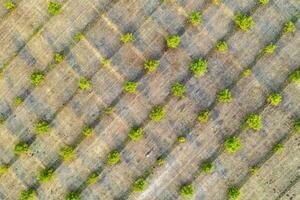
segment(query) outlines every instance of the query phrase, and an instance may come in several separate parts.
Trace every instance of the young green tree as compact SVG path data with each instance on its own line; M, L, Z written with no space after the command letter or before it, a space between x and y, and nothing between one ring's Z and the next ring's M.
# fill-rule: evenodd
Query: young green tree
M198 25L201 21L202 14L199 12L192 12L189 17L189 22L193 25Z
M196 76L200 76L206 73L207 71L208 65L206 60L201 58L195 60L191 63L190 68L191 72Z
M5 173L9 170L9 165L1 165L0 168L0 176Z
M178 142L181 143L187 142L186 141L186 140L184 136L179 136L178 138Z
M275 144L272 149L273 152L276 153L281 153L284 149L284 148L283 144L279 143L277 144Z
M20 196L20 200L33 200L35 199L37 195L36 196L36 192L33 188L29 188L31 189L25 190L22 191Z
M42 169L39 174L39 181L43 182L47 182L51 180L53 178L54 170L55 169L49 168L45 168L47 169Z
M18 106L22 104L24 100L23 99L22 97L18 96L15 98L15 105Z
M211 173L214 169L213 163L211 162L206 161L206 162L203 163L201 167L201 170L206 173Z
M269 0L259 0L259 2L261 5L265 5L269 3Z
M237 151L241 148L241 145L238 138L234 136L230 137L228 137L225 142L225 150L228 152L233 153Z
M188 184L183 186L180 188L180 194L184 197L188 198L192 198L195 192L195 189L193 185L192 184Z
M296 132L300 132L300 118L299 118L295 120L294 125L294 129Z
M16 155L20 155L29 151L29 144L25 142L18 142L20 143L16 144L14 151L14 152Z
M232 97L231 92L229 89L223 89L225 90L221 90L217 95L217 101L223 103L230 103L232 101Z
M202 111L201 111L198 116L198 118L197 118L200 123L204 123L208 121L209 117L209 111L210 110L206 109Z
M124 91L127 93L134 93L136 90L138 86L138 83L136 82L130 81L126 81L124 85Z
M288 81L292 83L299 83L300 81L300 70L298 70L294 72L289 76Z
M179 45L181 41L180 37L176 35L172 35L171 37L170 35L167 39L167 44L168 48L175 48L179 46L177 45Z
M72 191L74 192L69 192L67 195L66 200L80 200L80 193L76 191Z
M57 62L57 64L62 62L64 58L64 55L62 54L56 53L54 56L54 60L56 64Z
M133 41L133 34L132 33L128 33L126 34L121 37L121 41L125 44Z
M115 165L116 164L120 161L121 157L120 153L117 151L113 151L111 152L110 152L107 159L107 163L111 165Z
M39 121L36 125L35 130L37 134L43 134L48 132L49 130L49 123L46 121L43 120Z
M72 147L68 145L65 145L60 149L59 154L64 161L66 161L72 159L74 156L75 155L74 148L72 148Z
M40 84L44 79L44 74L40 72L36 71L35 71L31 74L30 78L32 85L36 86Z
M84 37L84 34L80 32L77 32L74 36L74 40L77 42L81 41Z
M89 176L89 177L87 181L87 184L90 185L96 183L98 181L99 175L95 172L93 173Z
M144 63L144 68L146 71L146 72L150 74L151 73L155 71L159 65L160 61L159 63L159 60L155 60L151 59L153 60L146 60Z
M48 7L48 13L52 15L58 14L61 8L61 5L57 2L49 2Z
M93 133L93 129L90 127L85 127L82 132L82 134L86 137L88 137L92 135Z
M83 77L79 77L81 78L78 80L78 86L80 89L85 90L90 88L90 84L87 78Z
M224 41L219 41L216 46L216 49L220 52L224 52L228 51L228 46L226 42Z
M264 48L263 53L266 54L270 54L274 53L275 49L276 51L277 46L274 44L272 43L268 45Z
M249 128L254 129L252 130L257 131L261 130L262 126L263 126L262 123L262 117L259 115L252 113L250 113L246 118L246 126Z
M230 187L227 192L228 197L232 200L237 200L239 198L240 194L240 192L238 188L236 187Z
M131 140L136 141L140 140L143 134L142 132L142 128L131 128L130 133L129 131L129 136Z
M185 91L185 86L182 84L178 82L177 82L173 84L171 88L171 91L174 96L180 97L184 97Z
M252 72L251 69L247 68L246 69L242 71L241 75L242 77L246 77L250 76Z
M147 187L147 183L145 179L146 178L139 178L134 182L133 186L133 190L136 192L142 192Z
M239 12L235 15L235 16L234 20L237 27L241 29L242 31L246 31L248 30L256 24L254 22L252 16L244 15Z
M288 21L285 25L283 29L283 34L289 33L293 33L296 32L296 26L292 21Z
M4 8L5 6L6 10L11 11L15 9L16 7L16 5L13 1L9 0L10 1L6 1L4 4Z
M275 92L277 93L272 93L268 98L268 103L269 103L274 106L278 106L282 100L282 95L281 97L280 93L279 93Z
M163 117L164 119L164 117L166 113L164 108L163 107L163 106L158 105L154 107L151 111L149 115L149 118L154 121L157 122L161 120Z

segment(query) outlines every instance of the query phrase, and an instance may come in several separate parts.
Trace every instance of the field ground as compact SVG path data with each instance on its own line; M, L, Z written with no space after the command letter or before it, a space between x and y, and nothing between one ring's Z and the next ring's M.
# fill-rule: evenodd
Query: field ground
M58 14L50 14L48 8L49 0L13 0L15 8L9 10L3 6L8 0L0 0L0 167L9 166L5 172L0 172L0 199L18 200L24 192L33 189L35 198L45 200L65 200L70 192L76 192L81 199L92 200L111 200L132 199L159 200L188 199L181 194L181 187L190 183L194 189L191 199L218 200L228 199L228 188L235 186L240 189L239 199L260 200L300 200L300 136L295 127L295 120L300 118L300 81L290 82L290 75L300 70L300 0L270 0L268 4L262 5L256 0L224 0L219 1L201 0L84 0L54 0L60 7ZM235 17L238 12L251 15L255 24L247 31L240 30L234 22ZM198 58L206 59L208 70L201 76L194 76L190 70L191 63ZM257 131L245 126L245 120L249 113L256 113L262 117L262 127ZM242 145L237 152L229 153L224 148L225 140L231 136L236 136ZM149 114L155 105L163 105L166 115L158 122L149 119ZM177 97L171 94L172 85L177 81L185 85L185 97ZM232 92L231 102L223 103L217 100L219 92L227 87ZM173 49L167 47L165 39L171 35L179 35L181 40L179 46ZM153 73L147 73L144 68L144 62L149 59L159 60L159 65ZM129 139L128 135L132 127L142 127L143 137L137 141ZM54 169L51 181L43 182L39 179L40 171L46 168ZM74 149L74 155L68 160L63 160L60 151L66 144ZM137 90L133 94L124 92L124 84L127 80L138 82ZM114 165L108 164L107 157L114 149L120 153L120 161ZM40 85L33 85L30 78L33 72L39 71L45 76ZM41 120L49 122L48 133L37 134L36 124ZM267 98L276 91L283 97L278 106L271 105ZM201 23L192 26L188 19L195 10L201 12ZM28 151L19 155L14 150L19 141L29 143ZM134 182L141 177L145 178L146 186L141 192L134 191ZM197 116L205 109L209 109L209 120L205 123L198 123ZM214 165L211 173L201 172L201 165L208 160ZM218 41L226 41L229 50L221 52L215 48ZM84 76L90 84L89 89L80 89L78 82ZM121 39L126 33L132 33L133 41L124 44ZM265 47L271 43L276 45L275 52L264 54ZM289 20L296 26L293 31L285 32L284 27ZM93 135L85 138L82 133L85 127L91 127ZM88 184L89 176L97 173L97 181ZM281 143L284 149L274 152L274 145ZM60 61L54 59L56 54L64 55ZM180 136L185 136L185 143L177 142ZM20 97L24 102L17 104L15 97ZM248 68L252 72L247 76L242 75ZM83 38L73 37L80 32ZM258 169L253 173L249 171L254 167ZM158 164L159 159L165 162Z

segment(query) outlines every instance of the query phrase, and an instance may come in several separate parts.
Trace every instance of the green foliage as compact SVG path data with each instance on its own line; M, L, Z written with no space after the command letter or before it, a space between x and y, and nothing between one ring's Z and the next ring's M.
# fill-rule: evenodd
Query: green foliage
M179 136L178 138L178 142L182 143L186 142L186 140L184 136Z
M105 114L112 114L113 112L113 108L111 107L107 107L105 110Z
M201 111L198 116L198 118L197 118L200 123L204 123L208 121L209 117L209 111L210 110L206 109L202 111Z
M261 130L262 126L262 117L259 115L252 113L250 114L246 117L246 125L247 127L252 129L256 131L257 131Z
M87 78L83 77L80 77L79 81L78 79L78 84L79 88L85 90L90 88L90 84Z
M268 97L268 101L271 105L276 106L278 106L282 100L282 95L281 97L280 93L274 93L272 94Z
M102 65L106 67L107 66L110 64L110 60L108 58L104 58L102 61Z
M275 144L272 149L273 152L276 153L281 153L284 149L284 148L283 144L282 144L278 143L280 144Z
M133 190L136 192L142 192L147 187L147 183L145 179L146 178L139 178L134 182L133 186Z
M162 166L165 162L164 156L163 158L162 156L160 157L156 160L156 164L159 166Z
M142 132L142 128L131 128L130 133L129 131L129 136L132 140L137 141L141 139L143 133Z
M22 97L18 96L15 98L15 105L18 106L22 104L24 100L23 99Z
M39 181L43 182L47 182L51 180L53 178L54 170L55 169L50 168L48 169L42 169L39 174Z
M195 192L195 188L194 187L192 184L188 184L183 186L180 188L180 193L183 197L192 198Z
M32 85L36 86L40 84L44 79L44 74L40 72L36 71L35 71L31 74L30 78Z
M254 166L250 168L249 171L251 174L256 174L258 170L258 167Z
M62 62L64 58L64 55L62 54L56 53L54 56L54 60L56 64L57 62L57 64Z
M64 161L70 160L72 157L73 159L73 157L75 153L74 154L74 150L71 146L67 145L65 145L60 149L59 154Z
M124 91L127 93L134 93L136 90L138 86L138 83L136 82L130 81L126 81L124 85Z
M264 51L263 49L264 54L271 54L276 50L277 46L274 44L272 43L268 45L264 48Z
M117 164L120 160L121 156L119 152L117 151L113 151L109 153L107 160L108 164L113 165Z
M228 50L228 46L226 42L224 41L219 41L216 46L216 49L221 52L226 52Z
M196 76L200 76L207 72L208 65L206 60L205 60L201 58L195 60L191 63L190 68L191 72Z
M232 101L232 97L231 92L229 89L225 89L221 91L220 91L217 96L217 101L223 103L230 103Z
M234 20L237 27L244 31L248 30L249 29L255 25L254 21L253 20L252 16L250 16L244 15L239 12L238 12L235 17Z
M144 69L148 72L146 73L151 73L155 71L159 65L160 62L157 60L146 60L144 64Z
M296 83L300 82L300 70L298 70L294 72L289 76L288 80L292 83Z
M7 1L4 3L4 7L9 11L14 10L16 6L16 4L14 2L10 0L11 1Z
M24 153L28 152L29 148L29 144L25 142L18 142L20 143L16 144L14 151L14 152L16 155L20 155Z
M261 5L265 5L269 3L269 0L259 0L259 2Z
M250 76L252 72L251 69L247 68L244 70L243 69L242 75L241 73L242 77L246 77Z
M230 187L227 192L227 194L231 200L237 200L240 195L240 192L238 188L236 187Z
M74 40L78 42L82 40L84 38L84 34L80 32L77 32L74 36Z
M206 173L211 173L214 169L213 163L211 162L204 162L201 167L201 170Z
M40 120L42 121L39 121L36 125L35 130L37 134L41 134L46 133L49 131L49 123L46 121Z
M93 129L90 127L85 127L82 132L83 135L87 137L91 136L93 133Z
M241 147L241 145L238 138L234 136L227 138L225 142L225 148L228 152L232 153L238 151Z
M193 25L198 25L201 21L202 14L199 12L194 12L190 14L189 18L189 22Z
M184 97L185 91L185 86L182 84L178 82L177 82L173 84L171 88L171 91L174 96L183 97Z
M171 37L170 35L167 39L167 44L168 48L175 48L179 46L177 45L179 45L181 41L180 37L176 35L172 35Z
M61 8L61 5L59 3L55 2L49 2L48 7L48 13L52 15L58 14Z
M294 129L296 132L300 132L300 118L299 118L295 120L294 125Z
M99 175L98 174L94 172L95 173L92 173L89 177L87 181L87 184L90 185L96 183L98 180Z
M67 195L66 200L80 200L80 193L75 191L71 192L70 191Z
M35 190L31 188L32 189L24 190L22 191L20 196L20 200L32 200L36 198L36 192Z
M125 44L129 42L133 41L133 34L132 33L128 33L126 34L121 37L121 41Z
M1 165L0 168L0 176L8 171L9 167L9 165Z
M149 115L149 118L154 121L158 122L159 121L164 117L166 113L163 107L159 105L158 105L154 107L151 111Z
M292 21L288 21L285 25L283 29L283 33L285 34L288 33L292 33L296 32L296 26L295 25Z

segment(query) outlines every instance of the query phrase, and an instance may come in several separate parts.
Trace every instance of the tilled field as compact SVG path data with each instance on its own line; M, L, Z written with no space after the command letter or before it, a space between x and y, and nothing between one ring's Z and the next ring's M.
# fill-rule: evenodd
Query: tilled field
M212 200L235 199L264 200L300 200L300 0L74 0L0 0L0 144L0 199L87 200L119 200L123 199L168 200L179 199ZM151 60L153 71L146 68Z

